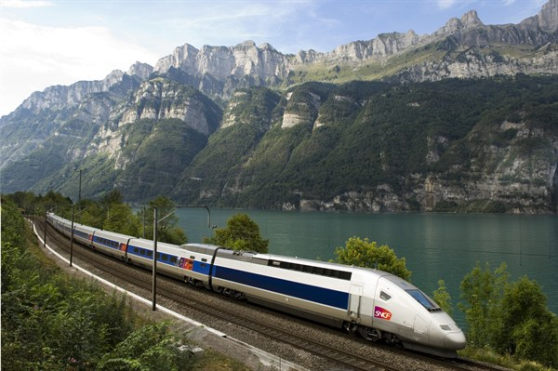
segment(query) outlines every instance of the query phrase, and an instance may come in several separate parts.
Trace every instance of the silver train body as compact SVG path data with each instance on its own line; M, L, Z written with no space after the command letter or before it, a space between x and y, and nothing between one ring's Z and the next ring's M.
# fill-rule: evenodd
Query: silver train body
M351 332L357 332L367 339L402 345L406 348L449 358L456 356L456 351L464 348L466 344L465 335L450 316L441 310L437 304L414 285L394 275L382 271L317 261L266 254L233 251L222 247L204 244L187 244L180 246L157 242L157 262L158 272L216 291L316 321L344 328ZM91 248L133 264L150 268L153 261L153 241L101 230L74 223L74 239ZM67 236L71 237L71 222L49 213L47 219L50 224Z

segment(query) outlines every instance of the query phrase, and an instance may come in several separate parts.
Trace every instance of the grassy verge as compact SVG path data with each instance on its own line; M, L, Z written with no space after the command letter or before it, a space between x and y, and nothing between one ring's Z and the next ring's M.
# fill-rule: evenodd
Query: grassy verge
M545 367L535 362L529 361L521 361L511 356L503 356L488 348L478 348L468 347L460 352L458 356L494 365L498 365L504 367L514 370L523 371L552 371L556 369Z

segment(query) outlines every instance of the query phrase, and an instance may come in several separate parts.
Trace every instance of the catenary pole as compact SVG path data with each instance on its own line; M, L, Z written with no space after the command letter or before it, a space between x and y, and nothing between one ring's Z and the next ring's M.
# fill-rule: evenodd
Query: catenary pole
M153 241L153 253L152 276L152 310L155 311L156 309L156 275L157 253L157 227L158 209L154 207L154 218Z
M152 282L152 310L155 311L156 309L156 268L158 255L157 250L158 228L158 222L162 221L173 214L175 210L166 215L159 220L158 219L158 209L154 207L154 222L153 243L153 247Z

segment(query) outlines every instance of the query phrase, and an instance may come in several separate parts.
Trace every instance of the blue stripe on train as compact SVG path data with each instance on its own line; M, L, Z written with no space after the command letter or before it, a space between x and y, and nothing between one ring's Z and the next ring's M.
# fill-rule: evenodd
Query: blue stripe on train
M214 266L214 277L278 293L322 304L341 309L347 309L349 296L348 293L333 290L309 285L252 273L218 266Z
M201 273L207 275L209 274L210 268L210 264L206 262L193 261L193 269L191 269L195 272Z
M128 255L135 256L149 260L153 260L152 253L150 258L148 255L152 250L134 246L129 244L127 251ZM163 253L159 253L157 261L159 263L171 266L178 266L178 257L168 254ZM206 262L193 261L193 266L192 271L203 274L208 275L210 268L210 264ZM176 259L176 264L171 261L172 257Z

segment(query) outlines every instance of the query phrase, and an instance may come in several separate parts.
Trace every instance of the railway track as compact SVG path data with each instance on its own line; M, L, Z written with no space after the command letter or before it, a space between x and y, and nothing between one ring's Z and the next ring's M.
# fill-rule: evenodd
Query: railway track
M238 301L219 296L229 302L233 308L221 305L213 305L204 300L198 299L191 295L185 295L184 290L192 290L198 292L204 290L185 285L179 281L164 276L158 275L158 280L165 283L158 286L158 297L168 299L189 310L199 312L225 322L231 323L262 335L274 341L287 344L329 361L344 370L369 371L384 370L389 371L418 370L430 370L421 366L414 368L398 367L388 362L358 355L332 346L311 337L297 334L277 326L242 313L234 309L234 305L238 305ZM142 290L149 292L152 287L150 272L134 266L129 266L118 260L88 249L74 242L73 258L85 261L106 274L133 285ZM417 361L452 370L503 370L499 368L493 368L467 360L442 360L391 348L387 352L394 352L393 356L411 357ZM70 244L68 239L49 226L47 238L51 245L54 240L55 246L69 254ZM38 218L32 219L43 232L45 225L45 221ZM366 342L367 347L374 345Z

